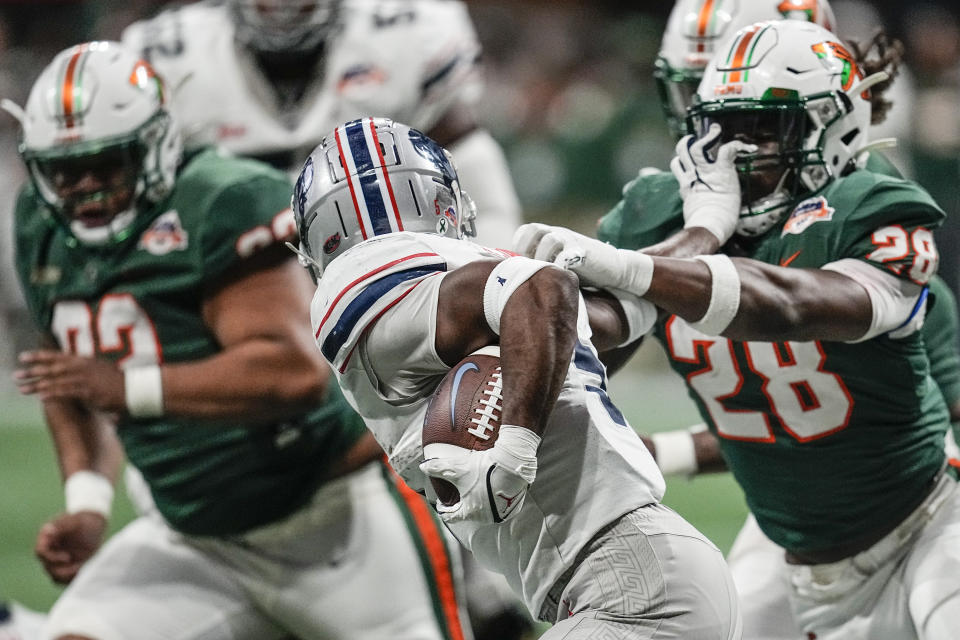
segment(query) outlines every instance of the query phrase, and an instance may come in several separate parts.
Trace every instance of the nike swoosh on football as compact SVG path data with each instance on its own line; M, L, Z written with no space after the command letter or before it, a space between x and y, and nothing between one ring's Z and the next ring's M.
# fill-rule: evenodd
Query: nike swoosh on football
M454 381L451 390L450 404L451 416L451 425L455 425L455 413L457 393L462 377L468 370L475 370L479 371L479 369L475 363L469 362L460 367L455 374Z
M791 263L799 256L802 251L802 249L785 259L780 262L780 267L786 267Z

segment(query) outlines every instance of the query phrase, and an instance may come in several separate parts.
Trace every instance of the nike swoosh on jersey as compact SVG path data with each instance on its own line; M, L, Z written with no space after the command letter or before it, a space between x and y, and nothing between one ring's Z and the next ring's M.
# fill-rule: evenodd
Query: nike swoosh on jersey
M780 262L780 267L786 267L791 263L799 256L802 251L802 249L785 259Z

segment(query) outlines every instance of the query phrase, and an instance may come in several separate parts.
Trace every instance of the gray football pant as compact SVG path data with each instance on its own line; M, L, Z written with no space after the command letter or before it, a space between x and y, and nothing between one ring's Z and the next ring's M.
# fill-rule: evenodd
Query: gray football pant
M543 640L738 640L741 636L741 624L736 593L732 578L720 551L697 530L668 507L654 503L626 514L594 539L581 554L567 581L560 580L549 595L543 613L551 614L556 607L555 625L542 636Z

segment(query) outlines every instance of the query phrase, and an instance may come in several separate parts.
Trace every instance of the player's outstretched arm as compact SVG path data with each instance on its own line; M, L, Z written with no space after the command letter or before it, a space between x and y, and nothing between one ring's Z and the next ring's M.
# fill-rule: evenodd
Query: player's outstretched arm
M872 328L873 306L866 288L850 277L827 269L797 269L774 266L754 260L717 255L692 259L654 258L650 288L643 296L668 312L676 314L710 335L721 335L738 340L818 340L851 341L860 339Z

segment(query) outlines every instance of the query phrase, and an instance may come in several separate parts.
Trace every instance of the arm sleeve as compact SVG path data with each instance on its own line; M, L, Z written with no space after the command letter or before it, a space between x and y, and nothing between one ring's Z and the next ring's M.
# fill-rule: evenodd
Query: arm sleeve
M666 239L681 229L683 225L682 208L683 204L679 194L679 186L671 173L644 169L640 175L624 187L621 200L600 221L597 234L598 238L619 248L635 250L650 246Z
M295 236L295 224L289 206L292 188L284 175L273 171L244 179L237 179L221 189L213 201L204 219L204 227L201 236L201 256L205 278L212 279L221 275L237 263L275 245L281 245Z
M840 246L836 255L865 261L895 276L922 286L926 284L937 270L939 257L933 234L944 218L943 212L919 186L908 181L881 177L874 184L848 190L852 194L863 194L862 199L850 206L854 213L844 221L842 234L836 236Z

